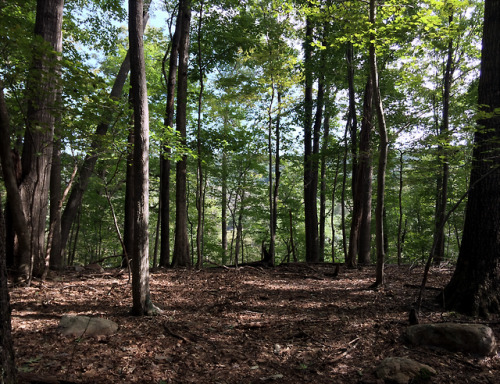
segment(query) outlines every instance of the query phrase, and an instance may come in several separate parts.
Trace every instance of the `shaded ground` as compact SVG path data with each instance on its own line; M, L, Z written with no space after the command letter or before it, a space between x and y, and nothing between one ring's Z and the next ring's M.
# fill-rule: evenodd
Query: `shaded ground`
M383 359L392 356L408 357L435 367L439 376L431 379L431 383L500 383L500 356L483 359L435 349L407 346L400 337L408 322L408 312L419 291L413 286L421 283L422 269L389 266L386 271L388 283L384 290L375 291L366 289L373 282L374 268L369 267L362 270L340 270L339 277L333 277L333 266L294 264L271 269L244 267L238 269L174 270L151 273L151 290L153 301L165 311L164 315L140 318L130 316L131 290L127 275L114 270L99 274L67 272L51 275L46 282L35 282L31 288L12 288L11 293L13 308L13 332L18 369L33 376L55 377L59 380L90 383L309 383L377 383L373 368ZM99 316L111 319L119 324L118 335L98 338L73 338L60 336L56 328L62 314ZM441 312L430 299L438 292L429 288L421 322L470 321L453 313ZM451 276L450 269L432 270L428 286L441 289ZM500 338L499 318L489 321L497 337Z

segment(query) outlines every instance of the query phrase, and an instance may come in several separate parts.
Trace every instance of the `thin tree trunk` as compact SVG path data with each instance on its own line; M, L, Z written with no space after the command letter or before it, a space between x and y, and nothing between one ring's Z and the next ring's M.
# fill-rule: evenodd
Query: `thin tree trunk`
M274 206L273 177L273 159L272 136L273 127L272 118L272 107L274 103L275 91L274 79L271 86L271 99L268 108L268 180L269 178L268 187L269 215L269 228L270 234L269 255L269 259L272 264L274 264L275 246L275 232L276 228L274 224L276 219L274 218L275 212Z
M434 237L437 238L437 244L435 252L433 256L434 263L438 265L444 260L445 252L445 241L444 230L439 230L446 214L448 195L449 163L448 161L447 150L442 144L438 148L438 161L442 163L441 176L438 186L436 204L436 220ZM454 70L453 65L453 56L454 52L453 45L453 40L450 38L448 45L447 60L443 81L444 85L443 96L443 100L442 121L440 127L440 137L445 143L449 143L449 118L450 96L453 74ZM449 15L449 24L453 23L453 15Z
M204 75L202 57L201 40L204 0L200 1L200 8L198 24L198 62L200 81L199 79L200 88L198 98L198 110L197 133L197 181L196 204L198 213L197 220L196 242L197 256L197 268L201 269L203 265L202 254L202 240L203 236L202 227L202 220L204 207L203 204L203 192L204 178L202 164L202 150L201 127L202 103L204 84L203 79Z
M130 258L133 254L134 234L134 214L135 208L134 200L135 202L134 193L135 186L134 175L134 144L135 138L133 125L131 125L129 129L128 140L128 149L126 168L126 184L125 188L124 217L124 252L122 256L121 268L127 267L130 263ZM130 102L132 106L132 100L130 97Z
M56 118L54 132L54 138L52 156L52 161L49 192L50 207L49 210L49 233L47 239L47 243L46 258L48 258L44 275L48 272L48 267L55 269L59 269L63 267L63 251L61 247L61 217L62 203L61 180L61 146L62 144L60 123L61 125L61 116L59 112ZM60 93L57 98L60 105L61 101Z
M225 148L223 148L222 159L222 174L221 178L222 184L221 190L222 195L221 204L221 227L222 249L222 263L224 266L227 262L227 250L228 246L227 235L227 176L228 172L227 165L227 157ZM226 122L223 123L226 124Z
M377 258L376 277L375 286L383 285L385 281L384 274L385 254L384 235L384 216L385 184L388 144L388 138L384 112L381 98L378 75L376 52L374 43L375 37L372 33L370 47L370 69L372 76L374 88L374 100L377 113L379 136L379 159L377 177L377 200L375 213L376 217L376 238ZM376 9L375 0L370 0L370 22L375 29Z
M298 261L295 249L294 239L293 228L293 220L292 211L290 208L289 212L290 230L290 241L292 252L293 257L293 261L296 262Z
M306 259L307 262L317 262L319 258L318 229L317 204L316 200L317 192L317 160L314 159L314 146L316 134L313 131L312 112L313 108L313 82L312 59L312 49L311 45L313 37L313 29L310 17L306 17L306 33L304 45L305 86L304 109L304 194L305 211ZM316 169L316 175L313 174ZM318 105L318 111L320 110Z
M275 141L275 180L273 198L273 224L272 222L274 239L273 242L273 252L271 262L274 267L275 261L276 247L275 242L277 227L278 201L281 171L280 172L281 160L280 154L281 136L281 99L282 95L280 90L278 88L277 95L277 114L276 118Z
M337 186L337 182L340 168L340 154L337 159L336 169L333 184L331 199L332 204L331 213L331 217L330 221L331 221L332 234L331 247L332 261L334 264L335 260L336 249L335 246L335 234L336 234L334 222L335 204L335 199Z
M322 145L321 156L320 183L320 223L319 238L320 260L323 263L325 259L325 242L326 236L325 232L326 224L326 162L326 156L329 146L329 131L330 127L329 124L330 116L328 110L325 110L323 143Z
M398 201L399 213L398 224L397 247L397 260L399 266L402 262L402 256L403 234L402 228L403 216L403 206L402 202L403 182L403 156L404 152L400 149L399 166L399 180Z
M133 302L132 313L136 315L149 315L158 311L151 302L149 286L149 236L148 232L149 210L149 117L143 39L143 0L129 0L129 37L131 72L132 98L134 109L134 198L135 205L134 210L134 239L132 261L132 294Z
M160 161L161 168L160 187L160 198L161 202L160 207L161 234L160 263L161 267L170 267L170 188L171 160L170 158L171 150L168 142L164 141L162 144L162 155ZM164 123L165 129L173 129L174 119L175 94L177 77L179 40L181 32L181 18L177 17L175 30L171 42L168 71L168 75L165 70L166 59L168 55L168 50L165 55L162 64L163 75L167 86L167 98Z

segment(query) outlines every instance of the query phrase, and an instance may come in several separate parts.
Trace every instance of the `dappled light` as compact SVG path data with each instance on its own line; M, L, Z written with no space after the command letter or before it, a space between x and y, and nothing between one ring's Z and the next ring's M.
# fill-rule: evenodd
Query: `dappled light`
M61 380L90 383L128 382L133 383L208 382L249 383L279 380L289 383L309 382L376 383L375 367L384 357L407 356L436 368L439 372L435 382L458 382L491 383L500 367L500 359L496 357L479 360L471 356L408 346L400 336L408 324L408 312L416 298L423 269L391 266L387 268L388 284L377 291L368 289L373 280L374 267L366 267L362 270L341 269L338 278L328 277L335 266L327 264L320 265L290 264L271 269L243 267L237 269L177 270L158 271L151 274L151 293L153 301L164 311L163 315L139 318L129 315L132 300L126 274L120 275L117 270L107 270L103 273L51 273L45 282L34 281L32 288L12 288L13 313L13 328L18 369L22 372L40 376L54 376ZM91 337L62 337L57 330L59 319L64 314L83 315L108 318L119 324L116 335ZM443 268L431 272L422 317L424 322L466 321L455 313L442 312L433 300L437 289L442 289L452 270ZM495 332L499 331L499 323L492 322Z

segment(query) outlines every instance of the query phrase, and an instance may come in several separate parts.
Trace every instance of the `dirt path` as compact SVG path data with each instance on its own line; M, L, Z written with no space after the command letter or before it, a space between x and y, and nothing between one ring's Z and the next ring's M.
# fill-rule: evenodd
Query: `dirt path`
M377 383L373 368L385 357L404 356L432 366L438 371L438 376L431 379L431 383L500 383L500 357L481 359L443 351L407 346L400 337L408 323L408 312L418 293L414 285L420 285L422 270L391 266L387 268L387 285L384 290L375 291L367 289L373 281L374 269L354 270L341 269L338 277L333 277L334 266L298 264L269 269L254 268L162 271L151 274L151 292L154 303L166 311L162 316L138 318L130 316L131 290L126 274L121 276L114 270L101 274L79 273L61 273L44 282L35 282L31 288L15 288L11 290L16 358L19 370L36 376L53 377L70 382L105 383ZM105 317L119 323L119 333L110 337L76 339L59 335L56 328L62 314L74 314ZM427 300L421 322L468 321L454 313L442 312L430 300L438 291L426 290ZM450 278L451 270L432 270L428 286L441 289ZM499 318L489 321L497 337L500 338Z

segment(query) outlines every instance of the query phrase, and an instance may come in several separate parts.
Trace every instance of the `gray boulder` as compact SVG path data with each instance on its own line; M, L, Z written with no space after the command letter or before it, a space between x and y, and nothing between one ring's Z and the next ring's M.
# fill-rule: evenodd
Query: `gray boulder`
M495 354L497 348L497 344L492 329L484 325L476 324L438 323L440 324L419 324L408 327L406 331L406 337L411 344L418 345L425 345L439 347L452 351L459 351L483 356L487 356Z
M428 379L432 376L436 375L436 371L431 367L429 366L410 359L398 357L390 357L385 359L377 366L376 371L377 378L387 382L401 384L407 384L414 381L422 382Z
M83 336L94 336L113 335L118 329L118 324L110 320L102 318L93 318L85 316L76 316L64 315L61 319L58 328L61 333L66 336L82 337Z

